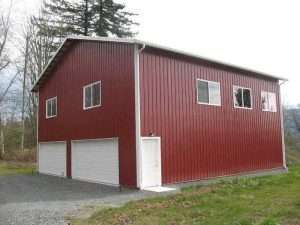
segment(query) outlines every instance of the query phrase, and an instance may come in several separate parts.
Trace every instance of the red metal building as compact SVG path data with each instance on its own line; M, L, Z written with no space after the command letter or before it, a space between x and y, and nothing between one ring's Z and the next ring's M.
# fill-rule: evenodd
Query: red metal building
M38 157L39 171L43 173L108 184L144 188L174 183L198 180L222 176L265 171L273 169L286 169L279 82L284 79L197 56L176 50L135 40L104 38L69 37L63 43L40 76L32 90L39 94L38 132L39 152Z

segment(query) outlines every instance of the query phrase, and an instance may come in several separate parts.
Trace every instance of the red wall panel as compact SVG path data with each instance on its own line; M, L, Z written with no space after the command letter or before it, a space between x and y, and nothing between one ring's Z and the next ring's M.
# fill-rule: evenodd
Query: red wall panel
M161 137L162 151L162 170L163 184L174 183L182 181L187 181L251 171L283 167L281 129L279 102L279 86L277 80L265 79L258 75L201 60L194 59L147 47L141 54L140 59L141 105L141 128L142 136L148 136L152 133ZM196 78L221 82L221 107L197 104L196 95ZM251 88L253 97L253 110L233 108L233 85L237 85ZM277 96L277 113L267 112L262 111L260 101L261 90L275 92Z
M128 44L103 42L81 41L77 41L64 53L63 57L58 64L39 91L39 141L68 141L68 156L70 159L70 140L118 137L119 141L120 177L120 184L130 186L136 186L135 132L134 81L134 49L132 45ZM88 110L83 110L83 86L101 80L102 88L101 107ZM45 102L47 98L57 96L58 106L58 113L57 117L49 119L45 119ZM70 175L70 160L68 160L68 175Z

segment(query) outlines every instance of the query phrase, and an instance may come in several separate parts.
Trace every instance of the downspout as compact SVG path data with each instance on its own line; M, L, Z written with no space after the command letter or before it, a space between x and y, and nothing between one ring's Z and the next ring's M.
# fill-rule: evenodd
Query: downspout
M139 43L135 43L134 46L134 70L135 90L135 126L136 134L135 132L136 138L136 186L140 189L142 189L142 174L141 159L141 122L140 109L141 111L140 102L140 80L139 65L140 63L139 58L139 54L145 49L146 45L143 43L142 47L139 50Z
M139 50L139 54L140 53L146 48L146 44L144 42L142 46Z
M280 83L279 81L279 90L280 109L281 124L281 128L282 144L282 151L283 161L283 165L284 169L288 170L287 164L286 161L286 154L285 139L284 126L283 109L282 99L281 92L281 86L288 81L284 80Z

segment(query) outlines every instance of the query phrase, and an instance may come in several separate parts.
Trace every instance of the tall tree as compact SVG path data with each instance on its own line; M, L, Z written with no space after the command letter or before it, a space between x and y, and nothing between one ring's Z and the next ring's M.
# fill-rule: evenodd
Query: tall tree
M131 25L136 25L138 24L131 19L136 14L125 11L125 4L116 3L112 0L96 0L92 7L92 11L93 19L94 23L92 23L92 28L95 33L100 36L104 36L115 35L118 37L130 37L135 34L131 31Z
M22 121L22 128L21 145L21 150L24 151L25 127L25 103L26 85L26 78L28 65L29 47L29 42L30 38L27 33L25 40L26 38L25 48L24 65L23 71L22 92L22 113L21 117Z
M12 3L10 3L10 6L7 14L5 16L5 14L0 12L0 72L7 68L10 62L9 56L8 55L6 51L6 47L7 47L9 33L10 27L10 17L11 13ZM1 5L1 1L0 3Z
M137 23L133 21L132 17L136 15L136 14L126 11L124 4L116 3L112 0L81 0L77 1L65 0L47 0L44 4L43 12L50 17L48 21L55 30L57 30L57 37L61 37L74 34L77 35L94 36L92 35L105 36L130 37L134 35L135 33L131 31L132 25L137 25Z
M59 43L61 39L55 37L56 32L54 28L50 26L48 20L48 16L41 12L40 12L39 16L33 17L29 20L24 34L23 43L23 48L21 48L21 53L24 59L23 58L24 63L21 65L23 73L23 108L24 112L22 112L23 129L21 145L24 146L25 144L30 147L35 144L36 137L37 133L36 127L37 117L37 104L38 100L36 95L31 92L31 88L34 84L38 78L44 68L49 61L53 54L56 50ZM30 134L26 136L25 133Z

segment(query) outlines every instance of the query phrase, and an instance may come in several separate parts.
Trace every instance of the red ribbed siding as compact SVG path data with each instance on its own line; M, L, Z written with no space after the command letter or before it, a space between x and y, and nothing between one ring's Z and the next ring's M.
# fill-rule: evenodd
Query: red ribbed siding
M162 148L162 172L163 184L194 180L212 177L273 168L283 167L281 129L279 102L279 88L278 81L264 79L254 74L249 75L244 71L234 70L227 67L181 56L154 49L147 48L140 54L141 107L141 128L142 136L147 136L151 133L161 137ZM221 107L196 104L196 78L221 82ZM247 87L252 89L252 110L238 109L233 108L233 85ZM275 92L277 96L277 113L263 112L260 103L262 90Z
M120 184L128 186L136 186L135 134L134 79L134 49L132 45L128 44L85 41L79 41L69 48L48 79L39 91L39 141L68 141L68 160L67 169L69 177L71 168L70 159L70 142L71 140L119 137L119 152ZM88 110L83 110L83 86L101 79L102 88L101 107ZM50 119L45 119L45 102L47 98L57 96L58 106L58 113L57 117Z

